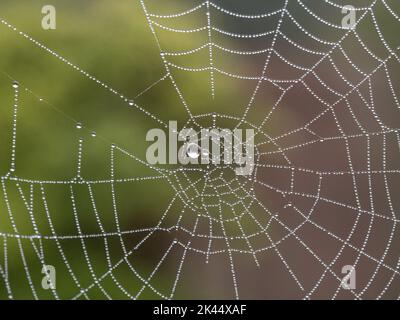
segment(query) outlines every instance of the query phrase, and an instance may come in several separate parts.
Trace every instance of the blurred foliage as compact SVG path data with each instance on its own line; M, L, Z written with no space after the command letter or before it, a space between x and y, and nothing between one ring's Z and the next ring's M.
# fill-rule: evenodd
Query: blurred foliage
M0 85L1 89L0 130L0 164L2 176L8 172L10 163L13 102L13 93L9 76L31 90L34 94L21 90L18 114L16 168L15 176L38 180L65 180L75 178L77 165L78 137L83 136L84 140L82 175L86 180L110 179L110 145L113 143L136 153L143 159L146 145L144 137L148 129L157 125L151 118L129 106L119 98L60 61L50 54L1 24L0 49ZM128 97L133 97L165 74L154 39L146 22L138 1L119 1L112 5L107 1L1 1L0 11L3 18L84 70L94 75ZM171 188L163 182L150 183L142 182L122 187L117 186L119 221L122 230L137 228L140 224L154 226L171 198ZM44 185L56 234L60 235L77 234L77 229L72 212L69 185ZM20 234L35 234L33 227L15 184L6 182L7 193L11 204L13 216L9 217L5 202L1 201L0 210L1 232L15 233L12 223L16 225ZM19 242L12 239L8 241L8 264L13 267L10 277L14 298L33 298L26 277L20 275L25 272L21 261ZM44 241L45 260L57 267L57 286L60 290L61 297L72 297L79 291L69 275L59 249L53 241ZM63 251L83 288L93 281L79 241L60 241ZM110 184L93 186L97 208L106 232L116 231ZM79 219L83 233L99 233L87 189L83 186L74 188ZM168 89L158 90L157 95L147 95L141 101L151 113L163 112L165 117L169 117L167 109L176 104L177 98L169 86ZM35 251L26 249L30 245L28 240L22 240L25 260L33 277L32 281L41 298L51 297L50 293L42 290L40 285L43 275ZM145 167L120 155L116 155L116 178L152 175ZM98 276L106 271L105 248L101 237L99 241L86 240L90 260ZM50 235L53 231L47 221L39 186L35 185L33 192L34 202L34 214L40 233ZM41 9L44 4L53 4L57 9L57 30L46 31L41 28ZM118 276L131 293L140 283L133 280L132 271L127 268L119 268ZM116 263L123 254L119 243L110 239L109 244L112 263ZM144 258L135 260L135 268L143 268L140 273L144 274L154 266ZM106 290L117 298L121 292L115 284ZM29 198L29 184L20 183L25 196ZM95 290L91 294L92 298L105 296ZM1 283L0 296L5 297L5 287ZM78 121L85 127L81 131L75 128ZM140 297L153 296L149 291ZM96 132L97 138L91 137L92 130ZM163 286L163 278L158 285Z

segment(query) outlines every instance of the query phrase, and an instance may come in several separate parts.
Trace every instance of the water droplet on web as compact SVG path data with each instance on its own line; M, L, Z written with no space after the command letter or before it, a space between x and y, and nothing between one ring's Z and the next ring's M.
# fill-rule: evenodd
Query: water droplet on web
M19 83L17 81L13 81L12 87L14 88L18 88L19 87Z
M96 137L96 135L97 135L95 131L92 131L91 134L92 137Z
M77 129L82 129L82 124L81 123L77 123L76 126Z
M187 146L187 154L190 158L194 159L198 158L200 154L199 151L199 146L196 144L192 143Z

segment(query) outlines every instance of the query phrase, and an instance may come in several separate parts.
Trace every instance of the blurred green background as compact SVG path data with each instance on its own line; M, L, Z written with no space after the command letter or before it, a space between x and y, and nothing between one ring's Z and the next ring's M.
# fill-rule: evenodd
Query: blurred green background
M190 240L189 233L178 230L154 232L133 254L126 255L156 226L167 228L178 224L188 231L193 229L196 213L179 201L171 201L176 195L174 186L189 186L194 176L163 176L130 156L145 160L147 130L161 126L154 118L130 105L117 94L111 92L8 27L0 23L0 172L3 177L0 210L0 264L8 269L8 282L0 282L0 298L34 299L73 298L141 298L181 298L234 298L228 255L216 255L205 265L205 255L175 247L154 274L152 273L174 238L185 244ZM157 83L167 72L140 2L129 0L88 0L82 1L42 0L1 0L0 17L128 98L163 122L177 120L181 128L188 119L185 103L194 115L206 114L201 125L211 126L210 112L218 113L218 125L232 127L243 114L257 82L236 77L259 77L267 55L235 55L212 47L215 67L234 77L208 70L201 72L183 71L171 66L171 71L181 96L168 78ZM343 146L320 143L319 149L289 148L315 139L310 133L301 131L275 144L267 137L278 137L304 125L324 107L317 101L309 99L303 87L281 103L256 140L267 155L257 160L270 165L304 167L318 171L335 171L348 170ZM256 267L251 254L239 253L250 245L243 240L230 243L239 252L235 257L245 298L300 298L304 293L297 288L279 257L257 253L262 267ZM310 255L302 257L297 241L273 220L267 235L251 241L256 250L289 238L280 251L291 262L308 291L316 283L324 268ZM257 187L255 192L262 203L286 223L294 228L304 222L304 217L290 219L298 214L286 206L287 201L296 202L305 212L313 206L311 200L291 195L282 199L281 193ZM240 34L260 33L276 29L280 15L261 20L243 21L213 9L212 26ZM164 52L180 52L197 48L210 41L206 33L172 33L154 26L161 47ZM251 125L259 126L281 93L276 86L264 81L246 118ZM321 38L337 43L344 32L321 26L295 1L289 1L289 10L303 25ZM384 75L374 84L379 115L391 129L399 127L399 115L394 111L388 88L377 84L388 82ZM271 46L271 38L242 39L227 37L214 30L212 41L226 48L241 51L261 50ZM239 1L222 1L221 7L247 14L273 11L281 8L284 1ZM293 68L273 55L266 74L284 88L291 84L285 80L299 78L305 71ZM279 189L290 188L291 172L275 168L265 168L257 173L257 179ZM303 55L280 37L274 48L290 61L310 68L321 56ZM145 1L150 13L167 14L185 11L201 1L150 1ZM398 26L381 4L375 8L378 22L390 46L396 49ZM172 64L190 68L210 67L208 48L187 56L166 56ZM317 44L286 19L281 31L311 50L327 52L332 46L328 44ZM320 223L346 235L355 221L337 218L333 227L328 223L339 208L318 205L314 211L322 215ZM156 21L171 28L190 29L201 27L207 22L204 10L171 21L160 19ZM380 58L388 53L376 33L372 21L367 19L358 29L364 40ZM347 197L353 186L352 181L330 181L327 177L325 196L355 206ZM322 242L313 229L304 231L317 254L326 255L329 262L339 250L338 245ZM367 73L375 66L353 41L342 43L351 60ZM16 170L10 174L14 103L13 79L20 83L16 137ZM322 63L315 73L339 91L348 89L331 65ZM342 16L340 10L321 3L305 1L317 13L333 23L339 24ZM43 260L57 270L57 293L41 288ZM363 101L349 101L368 132L380 130L376 120L365 112ZM317 194L318 182L314 177L299 174L295 180L298 193ZM56 7L57 30L43 30L41 8L48 3ZM360 75L350 67L343 56L333 56L334 61L350 80L357 84ZM332 119L327 123L322 120L312 128L320 137L337 136ZM386 228L373 226L384 235L369 248L379 259L390 235ZM77 176L79 139L82 139L81 177L89 183L67 183ZM342 262L354 261L358 253L350 250L332 268L340 276ZM357 141L352 145L354 162L365 158L365 149ZM320 297L330 296L338 281L332 277L332 283L322 283ZM213 251L226 250L222 232L217 225L215 231L221 238L213 241ZM347 113L342 119L348 135L359 132ZM233 237L242 233L235 221L226 221L226 232ZM248 204L263 226L271 220L263 216L263 208ZM316 94L330 102L331 94L324 87L310 85ZM252 234L260 227L244 218L241 222L246 234ZM389 63L394 89L399 88L398 66ZM357 247L369 227L361 223L354 237ZM187 246L207 251L208 242L204 237ZM229 218L244 212L234 206L233 212L225 206L222 215ZM360 276L365 285L373 273L373 267L367 267ZM198 231L208 235L208 219L199 222ZM110 178L117 179L152 177L148 180L109 182ZM368 184L364 181L359 184L360 193L368 192ZM387 264L394 265L396 254L390 251ZM381 151L372 150L372 158L381 161ZM382 188L374 192L379 200L386 197ZM277 150L285 147L291 163ZM193 255L185 264L181 275L180 270L186 254ZM392 154L387 159L396 166L398 157ZM384 275L377 283L386 285L389 276ZM391 180L391 187L398 187L398 180ZM104 274L100 286L93 283ZM242 182L246 189L255 182ZM151 279L149 286L143 286L144 279ZM79 294L81 289L90 287L86 294ZM211 79L214 83L215 97L212 96ZM16 181L8 177L17 177L28 181ZM140 94L156 81L156 86ZM235 120L228 120L220 115L232 116ZM398 241L394 241L393 251L398 249ZM398 281L391 292L398 292ZM118 146L111 157L112 145ZM370 293L375 296L381 285ZM360 8L371 1L361 1ZM390 3L398 10L398 3Z

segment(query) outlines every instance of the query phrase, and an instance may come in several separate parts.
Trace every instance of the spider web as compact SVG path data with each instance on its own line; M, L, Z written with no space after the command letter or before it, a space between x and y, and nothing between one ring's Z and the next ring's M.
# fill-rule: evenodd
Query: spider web
M11 279L16 258L10 259L10 246L19 252L28 293L37 300L42 297L32 266L52 264L54 259L46 253L46 247L54 246L65 272L61 276L74 286L76 292L66 295L58 286L49 290L52 298L89 298L93 297L138 299L145 296L167 299L183 297L208 298L353 298L400 299L398 210L400 203L395 195L399 184L400 106L397 94L398 44L389 34L390 29L398 30L400 18L395 9L395 2L386 0L364 1L355 8L357 19L355 27L350 30L341 26L343 4L339 1L271 1L255 12L246 13L210 1L181 3L184 8L181 12L156 12L157 5L140 0L147 23L153 35L166 73L134 98L127 97L2 19L1 23L94 82L165 129L167 122L137 102L140 97L148 95L161 83L168 82L176 93L187 117L185 125L196 129L233 127L253 128L256 134L256 168L251 176L235 176L231 165L171 168L152 166L128 150L97 135L94 130L73 119L76 129L109 144L110 178L105 180L87 180L81 172L86 143L83 133L79 135L76 176L71 180L36 180L18 176L18 115L22 106L21 92L25 91L43 104L51 104L8 75L14 94L10 170L1 177L2 195L7 211L1 215L4 225L10 224L10 233L0 229L3 245L0 273L5 294L11 299L18 297ZM122 229L122 203L121 188L163 181L173 192L173 197L151 226ZM218 98L221 79L231 79L250 89L242 104L235 105L231 115L217 109L202 113L191 111L195 101L189 101L179 74L188 73L197 77L207 76L211 101ZM58 234L51 202L51 189L60 187L71 203L71 212L76 228L72 234ZM163 42L162 31L203 40L198 47L189 49L169 48ZM131 177L117 175L120 156L138 164L146 173ZM357 288L344 290L342 268L345 264L353 266L357 273ZM21 233L15 213L19 201L30 222L34 233ZM86 232L79 192L84 187L86 194L86 211L92 212L94 232ZM113 224L106 223L99 202L105 193L110 200ZM90 243L104 247L104 260L100 269L91 254ZM148 251L152 262L150 272L140 266L139 258ZM87 271L73 265L74 255L83 255ZM45 218L48 224L44 233L34 217L39 214ZM199 54L197 66L188 65L185 59ZM37 260L31 262L25 258L27 250L34 250ZM205 21L204 25L180 27L189 21ZM234 61L227 70L222 64L228 57ZM225 30L226 25L237 27L234 31ZM288 122L283 121L288 114L292 116ZM158 276L168 280L161 283ZM87 272L89 280L81 276ZM229 48L225 43L238 47Z

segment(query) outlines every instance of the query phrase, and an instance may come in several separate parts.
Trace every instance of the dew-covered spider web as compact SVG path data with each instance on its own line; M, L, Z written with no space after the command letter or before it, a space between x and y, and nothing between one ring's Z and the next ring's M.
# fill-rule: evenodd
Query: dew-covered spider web
M101 129L59 107L8 71L3 72L0 91L1 109L11 109L7 126L9 136L0 138L8 153L2 155L0 230L0 297L6 299L143 299L208 298L383 299L400 299L400 238L399 225L400 151L399 54L400 6L397 0L354 0L355 25L351 28L342 26L343 7L350 4L342 0L188 1L134 0L157 52L161 72L133 95L125 95L78 63L79 57L72 60L0 16L0 31L27 43L42 56L64 66L88 83L81 90L99 90L116 104L107 106L111 123L118 108L122 108L153 128L167 129L169 120L178 120L179 128L249 128L255 131L255 168L250 176L235 175L235 164L186 166L151 165L146 162L144 133L132 138L137 148L133 151L118 139L100 133ZM43 129L51 121L64 134L57 136L57 130L42 135L23 121L29 114L43 112ZM36 175L22 165L21 147L30 149L30 157L43 158L41 174ZM43 266L52 265L56 272L56 285L46 289L42 288ZM56 157L68 157L72 172L59 173L50 160ZM352 266L355 274L355 287L343 286L344 266ZM159 89L176 98L176 105L158 105ZM46 139L54 134L58 142L52 150L42 151L40 139ZM142 37L132 30L133 40L140 43ZM101 116L92 112L88 119ZM171 117L169 109L179 110Z

